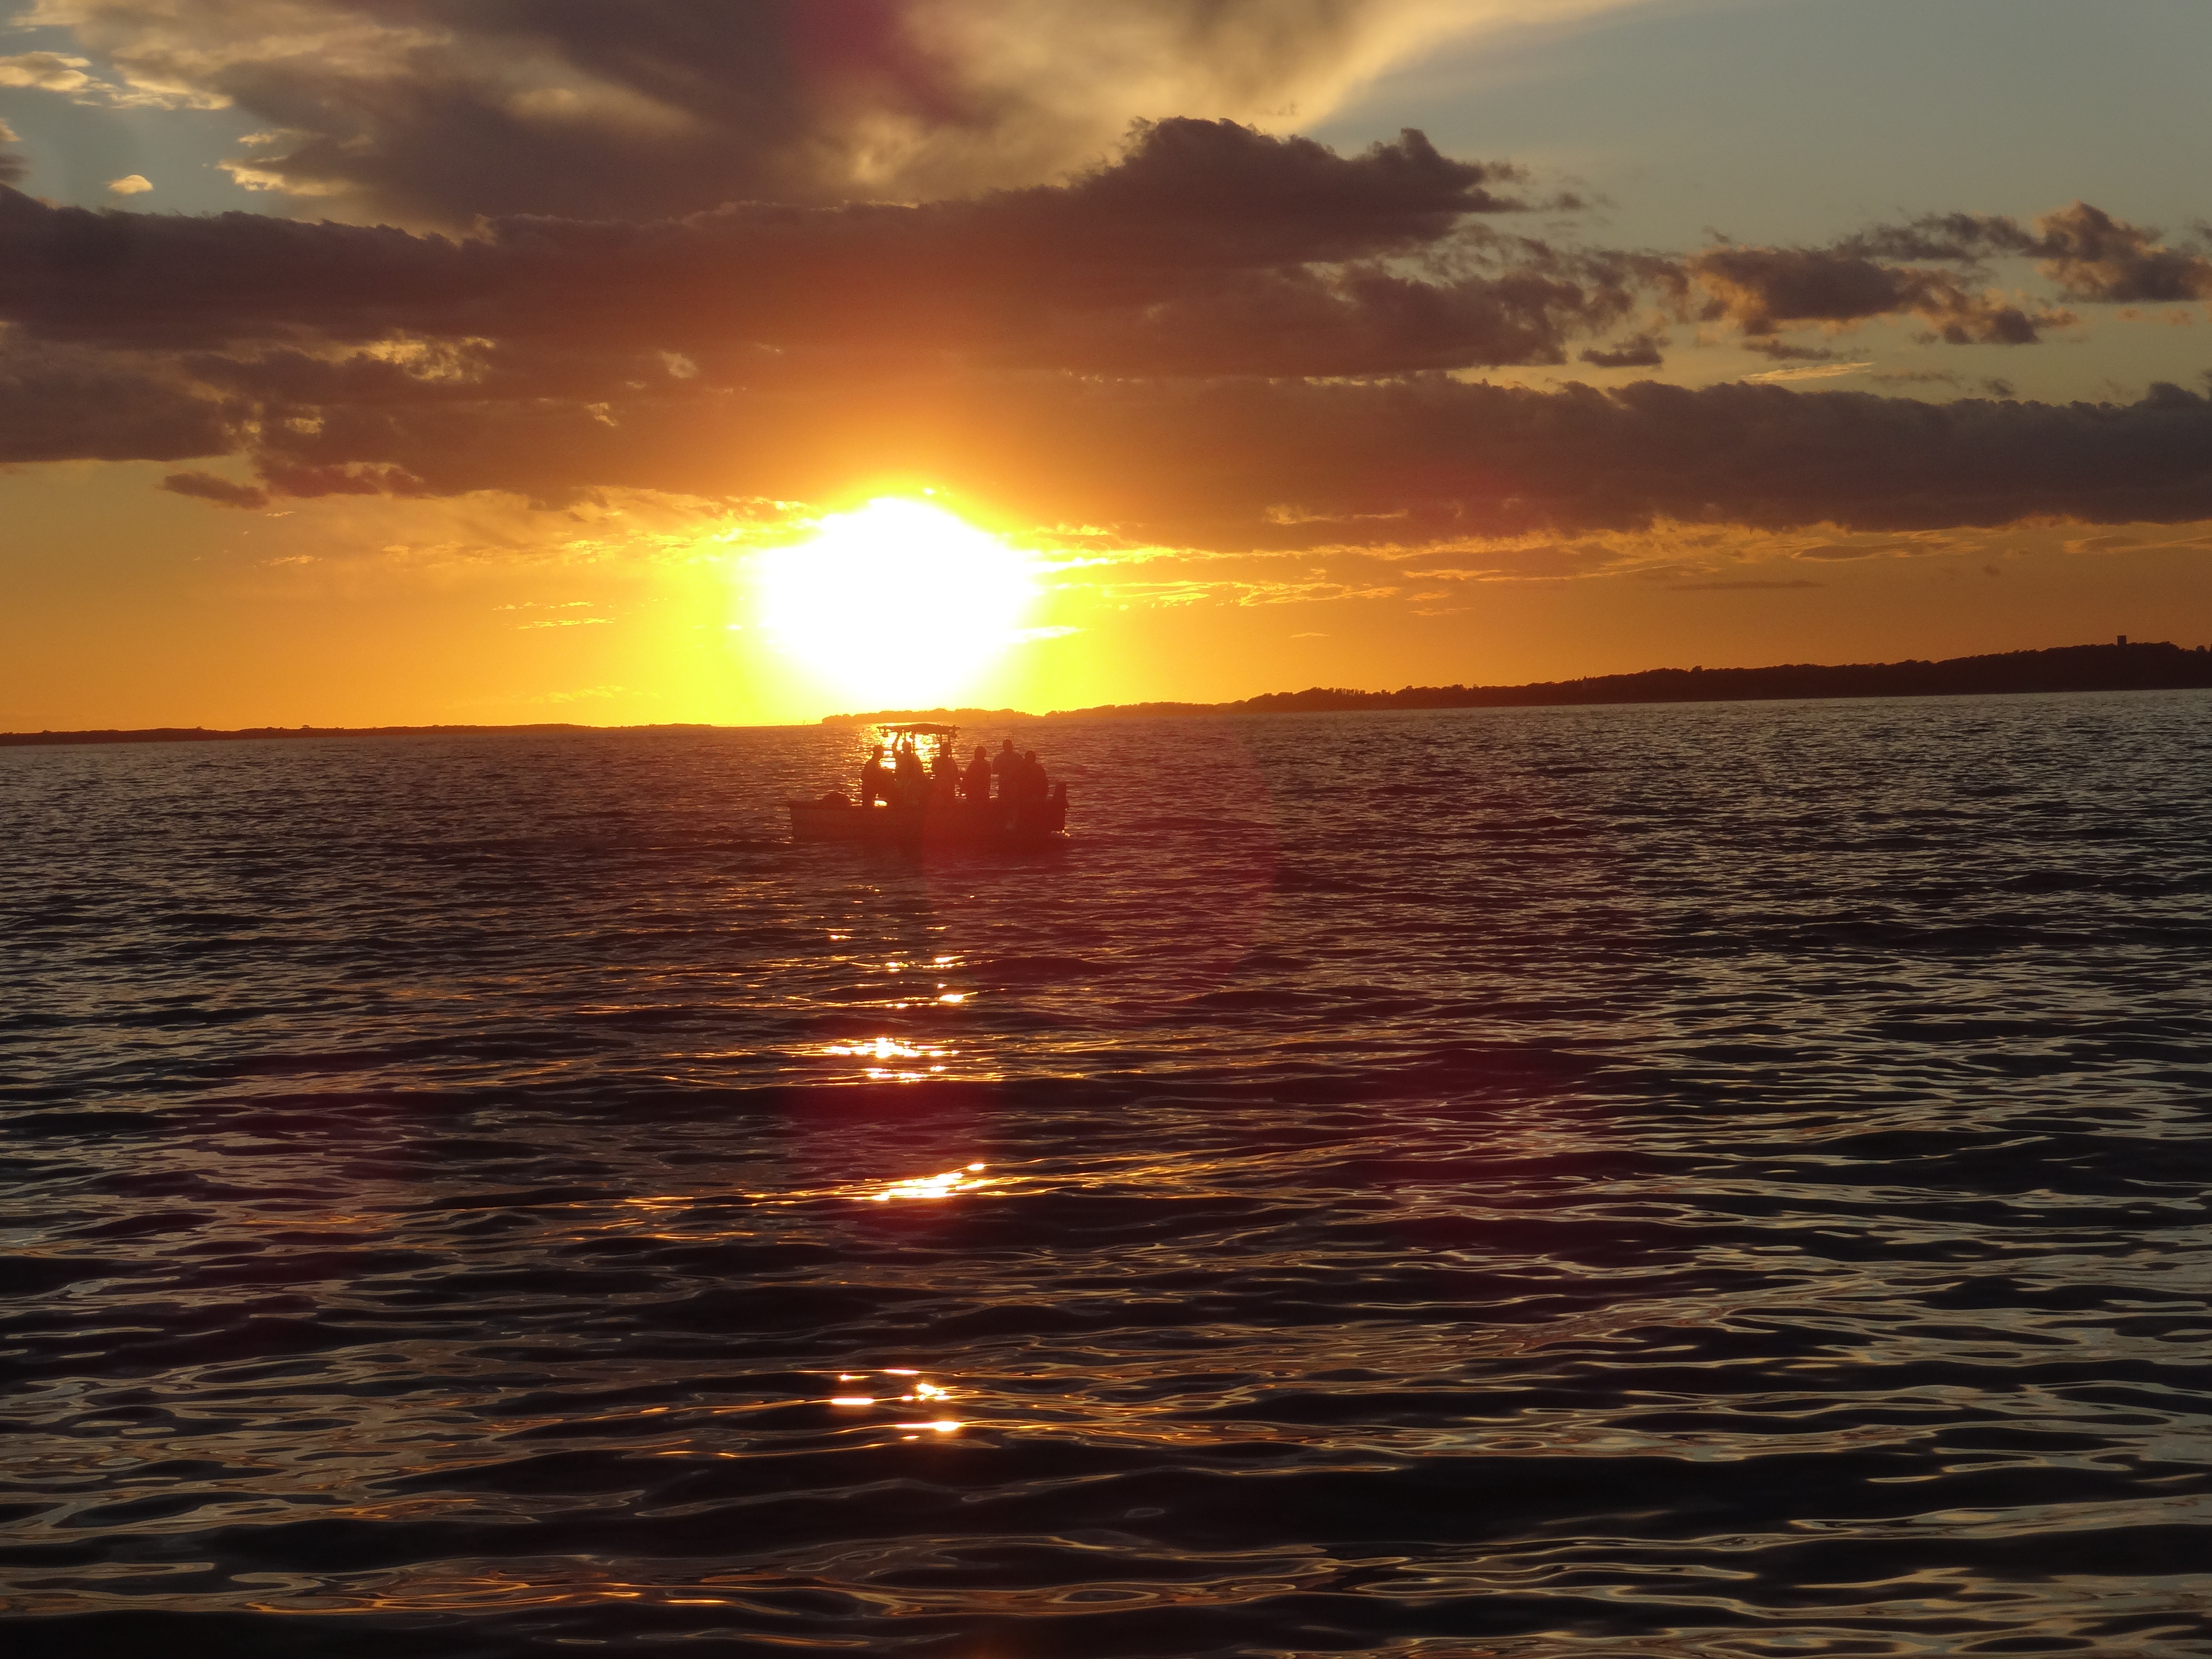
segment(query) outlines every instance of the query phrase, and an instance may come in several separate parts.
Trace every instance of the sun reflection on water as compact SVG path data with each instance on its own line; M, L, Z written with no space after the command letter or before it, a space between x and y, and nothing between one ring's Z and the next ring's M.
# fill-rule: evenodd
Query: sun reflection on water
M939 1409L953 1397L951 1389L923 1380L916 1370L888 1368L876 1375L886 1379L880 1394L842 1394L830 1396L826 1403L836 1408L858 1409L878 1407L919 1406ZM967 1426L962 1420L943 1417L921 1420L896 1420L885 1425L896 1430L950 1434ZM841 1384L869 1382L872 1373L840 1373L836 1380ZM908 1433L902 1438L915 1439L916 1434Z
M873 1039L825 1044L820 1051L824 1057L871 1060L877 1063L862 1067L864 1075L872 1081L909 1082L923 1080L945 1072L945 1061L957 1057L957 1050L880 1036Z
M977 1161L957 1170L895 1182L870 1195L874 1202L887 1202L896 1200L943 1200L957 1194L975 1193L1004 1185L1003 1182L982 1176L988 1165Z

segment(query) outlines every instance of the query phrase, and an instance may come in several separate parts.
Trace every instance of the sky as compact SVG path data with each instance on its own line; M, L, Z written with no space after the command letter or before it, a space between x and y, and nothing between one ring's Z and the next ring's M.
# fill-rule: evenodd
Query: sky
M0 30L0 727L808 720L844 708L1223 700L1304 687L1510 683L1651 668L1923 659L2112 638L2212 641L2212 9L2199 0L35 0Z

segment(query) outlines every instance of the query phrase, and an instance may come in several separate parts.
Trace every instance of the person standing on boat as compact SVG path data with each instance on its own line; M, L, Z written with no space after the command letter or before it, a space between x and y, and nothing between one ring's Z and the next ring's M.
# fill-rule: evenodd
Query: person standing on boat
M927 772L910 735L902 736L893 752L894 775L891 793L892 804L903 807L920 807L927 802L929 787Z
M878 799L888 801L891 780L889 769L884 763L884 746L879 743L873 745L869 757L861 769L860 782L860 804L863 808L871 806Z
M958 800L961 785L961 772L949 741L941 738L931 770L929 800L933 808L953 805Z
M1004 741L992 768L998 781L998 797L1003 802L1018 799L1020 769L1019 757L1010 738Z
M973 758L965 771L963 781L963 795L969 802L975 804L988 803L991 793L992 767L986 749L980 744L975 747Z

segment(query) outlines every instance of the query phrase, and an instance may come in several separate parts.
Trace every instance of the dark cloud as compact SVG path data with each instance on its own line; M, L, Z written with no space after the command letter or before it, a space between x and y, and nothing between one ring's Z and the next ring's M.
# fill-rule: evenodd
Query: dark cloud
M1767 337L1752 337L1741 342L1744 349L1779 362L1824 362L1832 360L1836 355L1832 350L1791 343Z
M1562 362L1564 342L1607 325L1632 307L1629 295L1527 273L1427 282L1369 267L1346 272L1266 272L1215 284L1188 298L1100 313L1062 315L1059 327L1031 351L1000 349L1001 359L1115 374L1240 374L1369 376L1419 369Z
M2064 325L2075 320L2069 313L2051 309L2030 313L1997 296L1972 291L1958 276L1946 271L1891 265L1857 253L1835 249L1736 247L1706 249L1688 261L1691 275L1710 298L1710 314L1726 317L1754 339L1787 327L1819 324L1841 325L1899 314L1915 315L1928 324L1933 334L1950 343L2023 344L2034 343L2044 327Z
M1984 287L1990 261L2030 258L2063 301L2100 304L2185 302L2212 297L2212 257L2161 243L2158 231L2130 224L2091 204L2079 202L2023 226L2008 217L1956 213L1929 216L1900 225L1878 226L1817 248L1715 247L1687 261L1690 277L1707 297L1709 315L1735 321L1759 349L1760 339L1780 329L1812 324L1844 325L1880 317L1912 315L1927 324L1929 337L1956 344L2028 344L2045 329L2075 323L2075 315L2051 304L2021 306Z
M1664 361L1660 341L1647 333L1632 337L1611 348L1585 349L1579 354L1582 361L1602 368L1661 367Z
M253 486L243 485L202 470L168 474L162 480L160 487L167 491L227 507L257 509L266 506L270 498L267 491Z
M1833 250L1840 255L1894 260L1934 260L1974 267L1996 258L2032 258L2067 299L2088 303L2162 303L2212 298L2212 257L2164 245L2156 229L2133 225L2079 200L2025 227L2008 216L1952 214L1925 216L1900 226L1878 227L1844 240Z
M1895 262L1935 262L1977 266L1996 254L2023 251L2012 244L2022 236L2014 221L1960 213L1929 215L1901 225L1876 226L1838 240L1830 251L1858 258Z
M63 347L9 340L0 334L0 464L69 459L178 459L223 453L234 447L234 437L216 401L196 393L164 364Z
M1579 386L1548 392L1424 377L1382 386L1212 385L1179 397L1133 389L1062 410L1023 410L1023 428L1052 433L1048 453L1009 430L996 434L1021 475L1046 481L1046 499L1079 502L1091 521L1133 523L1137 533L1208 546L1407 543L1469 536L1636 530L1662 519L1780 529L1826 524L1863 532L2002 525L2042 515L2096 521L2188 521L2212 516L2212 401L2168 386L2133 404L2063 406L1969 399L1940 405L1859 392L1804 392L1735 383L1694 390L1646 381L1607 393ZM1267 507L1287 503L1299 511L1261 523ZM959 472L981 483L978 453ZM1126 491L1100 482L1129 478Z
M721 495L830 500L866 477L924 477L998 504L1016 520L1105 525L1134 541L1223 549L1434 544L1478 538L1638 530L1662 520L1779 529L1826 524L1860 532L2002 525L2039 515L2108 522L2212 518L2212 400L2167 386L2134 405L2054 405L1969 399L1941 405L1895 398L1735 384L1692 390L1645 381L1610 393L1577 386L1549 392L1426 375L1390 381L1112 380L1060 374L968 375L850 386L700 393L682 382L594 407L543 398L395 400L319 408L313 420L262 422L252 450L270 489L291 493L512 491L544 502L574 499L586 483Z
M1047 179L1095 158L1133 118L1188 109L1235 115L1324 106L1404 27L1404 0L51 0L46 20L74 22L83 47L140 84L230 102L274 131L241 164L246 182L331 199L358 213L465 230L480 214L663 218L738 200L913 199Z
M1510 170L1446 159L1413 131L1352 157L1226 123L1175 119L1139 127L1122 159L1071 183L917 207L741 207L650 223L532 219L489 221L470 240L236 214L197 217L52 208L15 192L0 193L0 315L54 337L188 346L305 337L358 341L399 333L647 349L808 349L923 360L946 353L1003 364L1119 373L1374 374L1413 368L1561 361L1568 337L1608 324L1632 303L1622 260L1577 259L1473 231L1471 219L1511 209ZM1431 256L1419 275L1390 263L1414 252ZM1534 267L1482 270L1516 258Z
M2039 235L2031 252L2045 263L2044 270L2069 297L2083 301L2153 303L2212 298L2212 258L2166 247L2159 243L2155 231L2129 225L2087 204L2078 203L2036 222Z
M1079 235L1087 247L1132 237L1139 256L1188 263L1230 264L1345 259L1436 242L1470 214L1516 211L1529 204L1493 187L1518 184L1523 175L1511 165L1469 162L1445 157L1416 129L1348 159L1310 138L1274 138L1231 121L1177 119L1138 123L1121 160L1088 173L1065 187L1003 193L994 199L1043 204L1053 230Z
M1818 359L1820 349L1778 341L1780 330L1909 315L1953 343L2027 343L2072 314L1972 289L1964 273L1875 258L1896 247L1966 256L2006 240L2008 222L1962 217L1859 238L1871 250L1716 246L1680 263L1656 254L1570 248L1499 229L1497 217L1525 205L1514 168L1443 157L1417 131L1352 156L1226 122L1176 119L1139 125L1120 158L1066 183L917 205L742 205L649 222L516 217L484 221L469 238L239 214L198 217L55 208L0 186L0 317L46 337L179 349L435 340L486 362L489 341L509 356L602 356L617 383L662 375L663 354L679 354L725 387L800 373L847 378L937 371L947 364L1124 375L1362 376L1443 368L1558 362L1651 305L1735 322L1751 348L1777 359ZM2035 248L2067 247L2075 288L2100 259L2114 270L2144 236L2079 205L2039 224ZM1656 335L1582 349L1595 366L1658 367Z
M2173 279L2154 238L2079 205L2026 230L1967 215L1879 231L1824 249L1711 247L1687 258L1565 246L1515 230L1522 182L1512 168L1445 158L1416 132L1352 156L1223 121L1173 119L1139 126L1120 158L1066 181L913 205L750 204L651 221L507 216L461 237L236 214L201 217L60 209L0 188L0 459L246 457L258 485L179 471L165 487L200 499L510 491L550 504L615 487L817 502L885 475L942 479L1036 523L1093 523L1139 541L1218 549L1429 544L1643 528L1658 520L1879 530L2002 524L2039 514L2100 520L2212 516L2212 419L2205 399L2169 387L2127 407L1913 400L1740 384L1694 391L1645 381L1614 392L1474 385L1437 371L1584 359L1607 368L1656 366L1658 335L1621 331L1695 313L1735 320L1752 349L1781 360L1825 355L1777 339L1782 329L1910 316L1947 339L2023 343L2063 315L1970 286L1978 258L2041 258L2069 292L2146 292Z

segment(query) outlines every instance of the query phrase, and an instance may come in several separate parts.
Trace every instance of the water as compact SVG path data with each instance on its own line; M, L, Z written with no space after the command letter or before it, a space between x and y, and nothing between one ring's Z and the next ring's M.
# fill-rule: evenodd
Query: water
M7 1133L0 1576L12 1653L493 1655L580 1644L960 1656L2212 1654L2212 1317L2205 1121L2212 1080L2212 695L1460 712L1030 727L1074 799L1078 842L1058 856L914 860L787 843L775 802L843 779L854 734L811 731L0 750L0 1115Z

